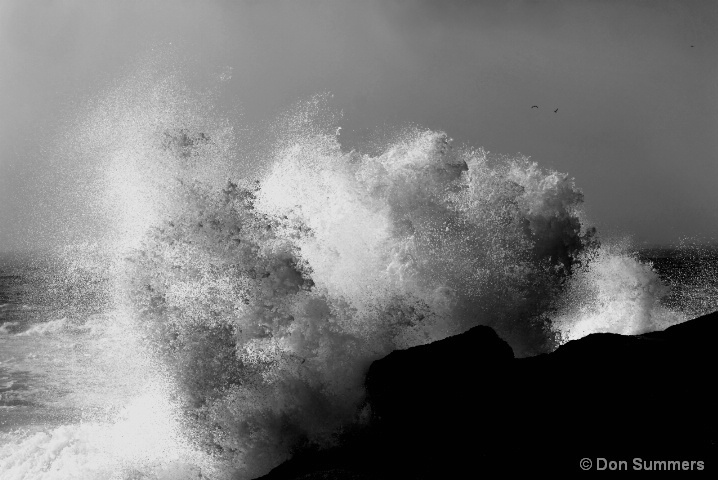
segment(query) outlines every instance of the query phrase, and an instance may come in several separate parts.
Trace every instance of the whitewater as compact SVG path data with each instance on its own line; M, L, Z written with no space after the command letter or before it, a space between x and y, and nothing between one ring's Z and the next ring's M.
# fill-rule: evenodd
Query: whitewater
M267 125L237 127L237 120L219 113L212 93L196 93L177 75L142 69L86 103L56 140L58 158L73 159L85 184L78 192L95 217L92 241L64 242L48 252L0 266L0 476L4 479L250 479L270 471L298 448L332 446L346 429L360 427L367 417L363 381L370 363L394 350L434 342L478 325L491 325L519 356L535 355L595 332L635 334L661 329L718 308L718 267L690 278L663 275L626 242L601 237L583 212L584 195L568 174L547 170L525 156L495 155L479 147L455 144L447 133L414 126L399 128L386 140L349 151L341 145L341 114L332 109L330 93L301 100ZM68 221L65 230L86 228Z

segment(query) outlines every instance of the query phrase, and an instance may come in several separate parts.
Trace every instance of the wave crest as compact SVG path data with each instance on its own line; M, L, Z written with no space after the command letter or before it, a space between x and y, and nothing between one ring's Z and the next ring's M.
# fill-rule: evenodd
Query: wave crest
M363 376L370 363L393 349L422 344L456 334L478 324L490 324L522 355L551 349L555 337L545 317L582 250L595 247L594 231L582 225L580 213L582 194L567 175L544 171L528 159L493 156L481 149L457 148L444 132L412 129L377 155L342 151L334 126L318 127L316 101L306 110L281 120L276 130L287 129L272 151L271 163L259 181L230 175L223 188L200 179L185 183L186 161L203 142L186 141L174 149L175 204L170 215L150 228L130 258L127 285L135 309L145 320L145 327L185 388L186 402L195 413L195 428L238 471L247 476L261 474L287 457L292 448L304 444L330 445L341 426L359 420L364 392ZM203 138L201 130L182 130L182 138Z

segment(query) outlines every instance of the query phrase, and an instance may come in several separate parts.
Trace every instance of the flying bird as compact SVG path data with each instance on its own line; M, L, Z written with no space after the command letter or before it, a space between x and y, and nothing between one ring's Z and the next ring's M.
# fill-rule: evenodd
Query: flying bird
M555 111L554 109L554 113L557 113L558 109L558 107Z
M535 105L530 108L534 109L532 108L538 108L538 106L535 106Z

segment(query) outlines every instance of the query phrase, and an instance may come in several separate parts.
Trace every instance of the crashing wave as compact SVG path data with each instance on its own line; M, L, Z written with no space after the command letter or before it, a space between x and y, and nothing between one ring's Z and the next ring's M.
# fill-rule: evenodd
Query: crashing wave
M265 174L258 181L229 175L224 183L188 179L187 158L217 164L202 151L205 139L213 137L198 130L164 130L153 147L162 155L173 152L174 183L168 187L176 199L170 214L149 228L129 258L126 288L149 336L175 370L193 415L192 426L237 471L247 476L257 475L286 458L292 448L302 444L331 445L342 425L354 422L362 407L364 373L371 362L394 349L431 342L481 324L491 325L523 356L552 348L557 338L547 315L582 252L598 248L593 229L582 225L580 207L583 197L568 175L544 171L529 159L493 156L482 150L455 147L445 133L414 129L376 155L342 151L334 128L320 129L311 109L281 120L286 136L278 139Z
M581 211L583 195L568 175L543 169L526 157L497 156L480 149L454 146L447 133L411 128L373 154L341 149L335 117L325 112L323 95L311 99L276 121L271 148L261 147L256 158L235 159L234 130L174 80L122 87L90 113L76 146L102 165L101 204L113 221L97 262L82 252L67 252L68 265L75 265L71 292L79 298L96 295L87 305L121 304L133 312L137 328L173 372L184 411L183 429L225 466L226 475L250 478L267 472L301 446L330 446L342 429L363 419L364 375L371 362L394 349L429 343L482 324L492 326L521 357L547 351L561 342L597 331L637 333L683 319L660 306L666 291L650 266L621 251L601 245L595 230L585 223Z

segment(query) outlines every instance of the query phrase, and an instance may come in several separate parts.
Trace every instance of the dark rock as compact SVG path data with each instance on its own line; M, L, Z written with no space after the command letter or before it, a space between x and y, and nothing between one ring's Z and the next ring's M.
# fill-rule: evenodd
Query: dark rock
M373 414L368 427L347 435L343 446L321 452L303 452L271 472L263 479L396 479L466 478L489 473L501 475L583 473L578 464L583 457L592 460L594 469L599 458L626 462L627 471L633 470L634 461L687 461L695 471L701 461L704 474L718 469L718 312L661 331L634 336L594 334L562 346L553 353L515 360L510 348L489 327L477 327L461 335L427 345L394 352L371 365L366 380L368 400Z
M372 364L366 378L367 395L375 420L396 428L409 428L417 422L412 414L419 414L427 421L433 421L432 411L415 412L414 406L444 405L467 406L476 401L476 397L481 395L481 382L488 376L495 382L500 382L502 373L514 358L511 348L489 327L477 326L462 334L430 344L393 352ZM453 408L436 419L444 422L444 416L461 409Z

